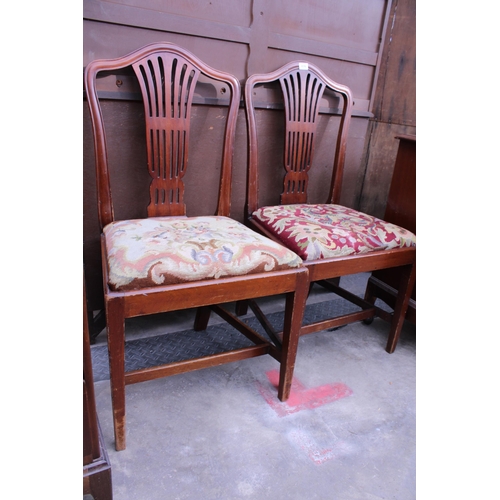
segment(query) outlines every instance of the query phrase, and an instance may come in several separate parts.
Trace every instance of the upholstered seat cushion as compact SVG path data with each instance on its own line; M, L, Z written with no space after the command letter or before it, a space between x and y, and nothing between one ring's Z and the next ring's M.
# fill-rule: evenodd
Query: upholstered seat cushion
M113 222L104 228L104 232L108 259L109 285L112 290L132 290L147 287L241 275L299 267L303 263L295 253L247 228L242 224L227 217L211 216L207 217L161 217Z
M260 224L277 237L286 246L294 251L305 261L364 253L372 251L414 246L416 242L415 235L403 228L366 214L343 206L331 204L295 204L264 207L253 213L253 218L258 220Z

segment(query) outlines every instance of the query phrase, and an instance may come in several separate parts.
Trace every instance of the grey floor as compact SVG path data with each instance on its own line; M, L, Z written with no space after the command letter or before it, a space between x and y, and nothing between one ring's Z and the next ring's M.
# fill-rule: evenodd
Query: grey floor
M128 386L126 390L127 449L118 453L114 449L109 380L99 374L95 383L98 415L111 465L114 500L118 500L305 499L365 500L386 499L408 500L416 498L416 326L406 322L395 353L389 354L384 350L389 324L377 318L371 325L356 323L336 330L307 335L300 339L291 398L285 403L279 403L272 381L279 364L269 355L217 367ZM153 338L165 330L158 320L168 319L170 332L183 331L192 327L192 312L129 322L128 339ZM362 274L344 279L343 284L362 296L368 275ZM314 304L330 301L331 295L315 289L309 301ZM280 299L265 301L264 308L271 313L281 307ZM92 348L94 354L103 349L106 339L103 331ZM209 325L219 324L214 317Z

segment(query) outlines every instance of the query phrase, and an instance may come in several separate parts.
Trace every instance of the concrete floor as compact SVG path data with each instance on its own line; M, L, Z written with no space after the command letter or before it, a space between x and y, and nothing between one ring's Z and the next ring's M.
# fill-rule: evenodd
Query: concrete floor
M279 364L269 355L209 369L127 386L127 449L118 453L114 449L109 381L103 380L95 382L98 415L111 464L114 500L161 500L308 499L363 500L386 499L408 500L416 498L416 343L415 326L407 322L395 352L389 355L385 350L389 324L377 318L370 326L358 322L332 332L328 331L300 337L292 394L288 402L280 404L272 381ZM129 338L159 334L157 318L130 323L128 331ZM192 315L170 315L170 331L183 330L192 326ZM368 275L360 274L343 280L342 284L361 295ZM311 296L311 302L328 300L332 296L317 290ZM278 301L267 301L267 312L280 307ZM98 337L96 347L106 342L104 331Z

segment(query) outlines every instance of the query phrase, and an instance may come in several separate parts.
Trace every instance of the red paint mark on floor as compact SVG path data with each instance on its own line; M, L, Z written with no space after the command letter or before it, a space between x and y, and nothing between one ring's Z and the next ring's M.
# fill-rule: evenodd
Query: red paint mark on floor
M352 394L352 390L343 383L327 384L314 388L308 389L298 380L294 376L292 383L289 399L285 402L280 402L276 396L276 392L265 386L259 383L259 391L266 401L280 417L283 417L302 410L313 409L326 404L348 396ZM273 370L266 373L270 382L277 388L279 380L279 370Z

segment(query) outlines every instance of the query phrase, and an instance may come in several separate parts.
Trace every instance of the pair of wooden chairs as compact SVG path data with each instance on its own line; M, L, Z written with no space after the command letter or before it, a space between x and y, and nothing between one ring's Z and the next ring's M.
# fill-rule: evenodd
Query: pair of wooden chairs
M254 75L246 81L245 104L248 128L248 180L246 225L230 218L232 161L237 117L241 95L239 82L234 76L211 68L188 51L167 42L149 45L121 58L93 61L85 68L85 86L93 130L98 198L98 214L101 231L103 277L115 442L116 450L125 449L125 385L266 354L272 355L280 364L278 398L285 402L289 395L297 350L299 335L361 320L368 321L378 313L376 307L339 288L340 276L392 267L402 268L401 286L391 323L389 343L394 349L400 331L414 280L415 248L414 236L403 229L337 204L339 198L352 100L349 89L332 81L317 68L304 62L291 63L268 75ZM148 169L151 179L147 218L115 220L103 116L96 85L98 75L122 72L131 68L138 81L144 105ZM134 371L125 371L125 320L129 318L196 307L195 330L205 330L212 310L252 341L253 345L232 351ZM211 79L229 91L225 128L222 138L221 166L193 165L198 176L220 176L216 214L187 216L184 193L190 139L190 119L196 83ZM259 206L257 137L252 89L278 79L285 97L286 131L284 162L286 170L281 204L265 207ZM344 102L335 155L331 193L326 204L308 204L306 189L313 154L319 103L325 89L331 89L343 97ZM360 312L312 325L302 325L307 296L314 281L360 305ZM285 312L282 332L275 332L254 300L273 295L285 295ZM240 317L247 304L251 306L269 338L249 327ZM236 303L235 313L221 304Z

